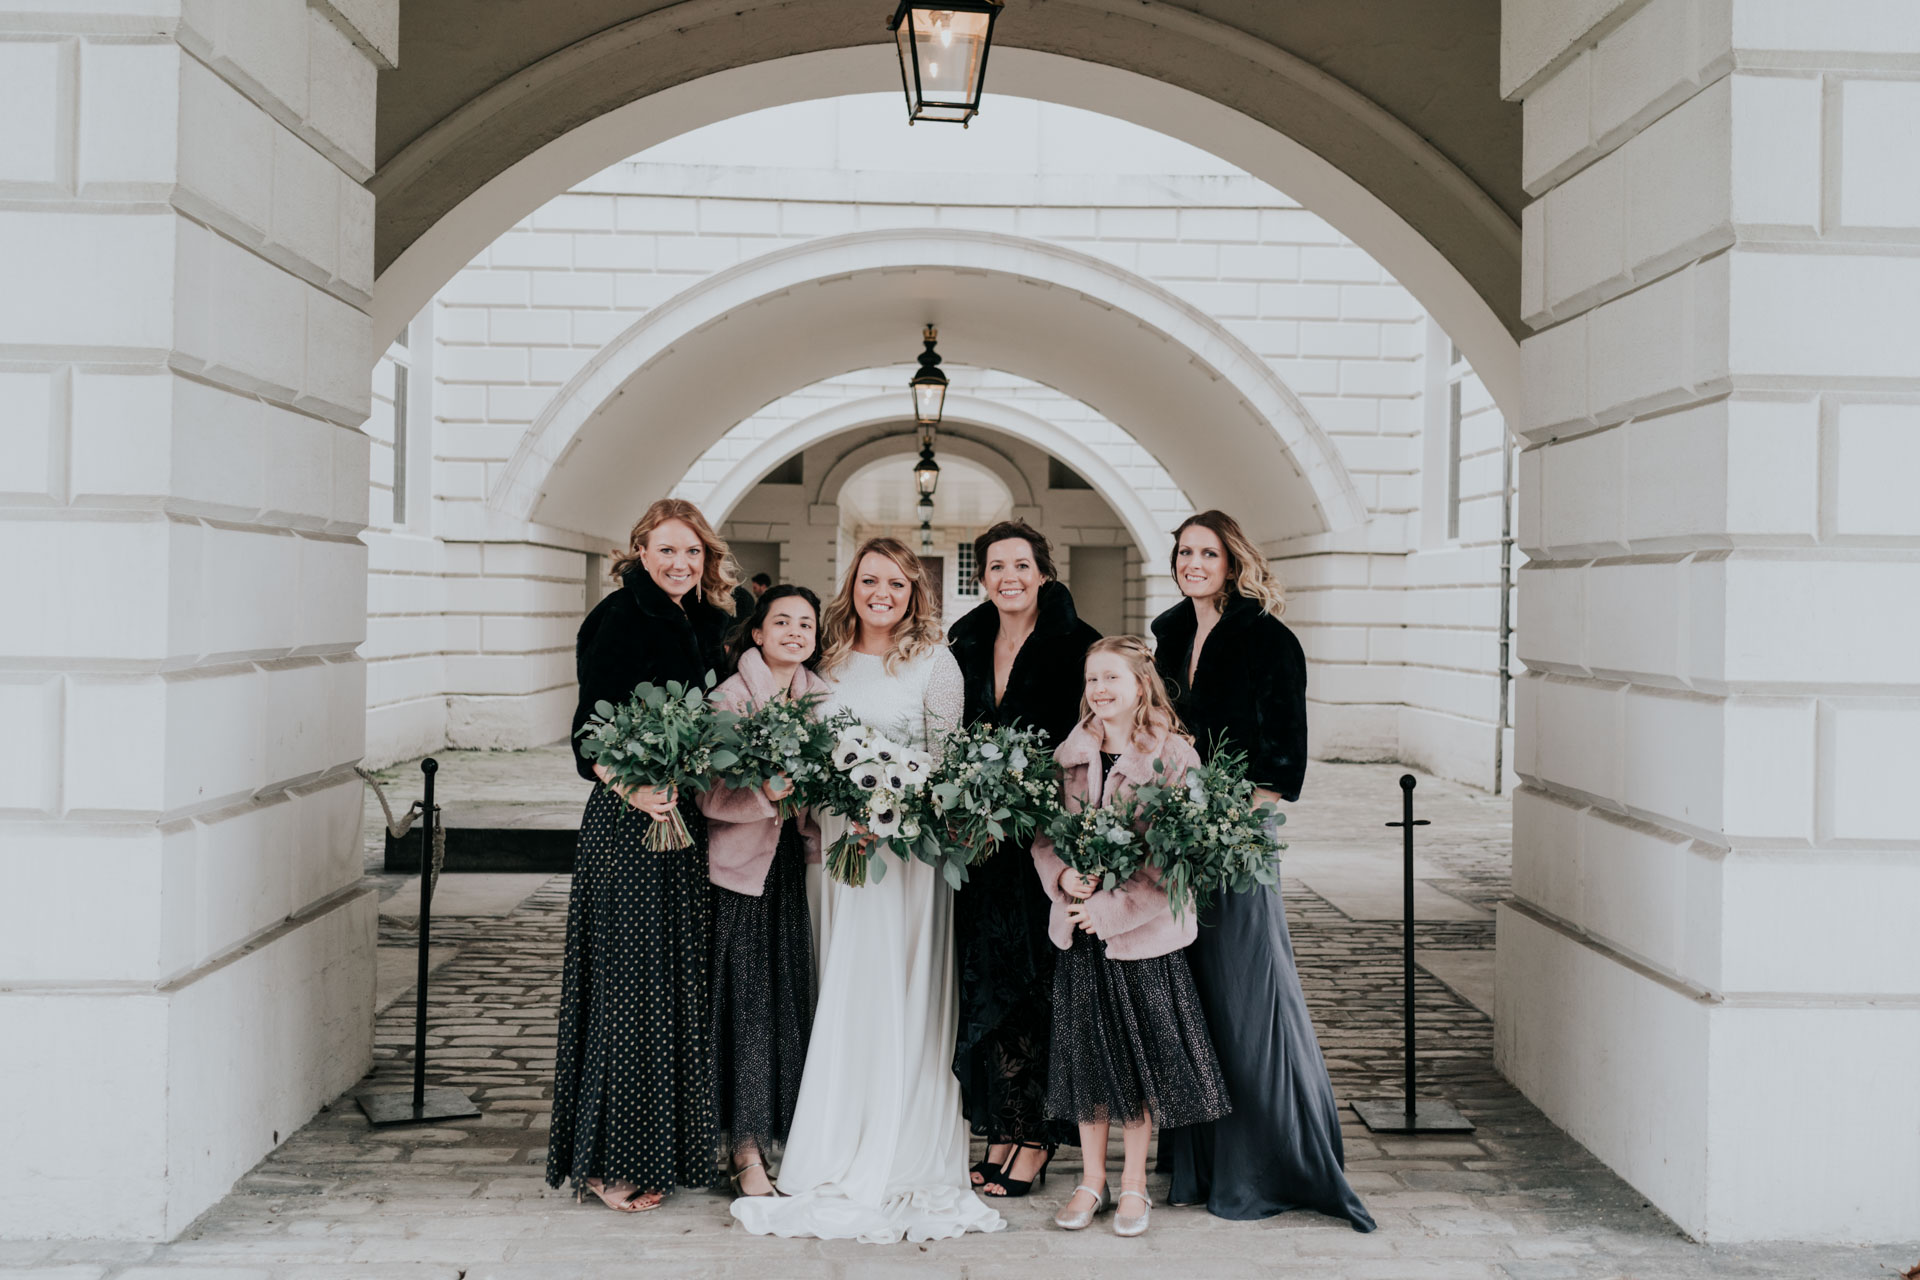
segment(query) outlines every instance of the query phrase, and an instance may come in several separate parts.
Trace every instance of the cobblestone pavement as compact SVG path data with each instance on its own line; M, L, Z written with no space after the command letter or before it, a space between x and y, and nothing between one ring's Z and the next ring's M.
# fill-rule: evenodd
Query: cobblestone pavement
M435 920L433 941L457 947L431 985L430 1047L434 1081L466 1088L483 1108L476 1120L372 1131L350 1097L339 1099L280 1147L174 1244L0 1243L0 1274L78 1280L315 1280L362 1277L474 1280L565 1276L949 1278L1317 1277L1327 1280L1569 1280L1758 1277L1804 1280L1897 1276L1920 1257L1920 1246L1866 1249L1789 1245L1709 1248L1694 1244L1527 1103L1493 1071L1489 1019L1436 980L1421 974L1422 1093L1451 1099L1480 1126L1468 1137L1374 1137L1347 1114L1348 1170L1382 1227L1369 1236L1305 1211L1254 1224L1219 1221L1196 1209L1157 1208L1147 1237L1121 1241L1103 1227L1074 1235L1051 1229L1049 1217L1080 1171L1064 1157L1039 1195L1002 1205L1010 1229L992 1236L888 1247L751 1237L731 1223L723 1194L682 1190L656 1212L628 1218L546 1188L542 1180L567 879L555 876L507 916ZM1400 1071L1398 924L1350 920L1321 898L1290 882L1289 909L1302 977L1341 1100L1398 1093ZM1423 854L1446 874L1438 886L1485 907L1507 892L1508 806L1500 799L1422 778ZM1287 832L1320 848L1397 840L1378 824L1398 816L1397 767L1319 765ZM583 792L559 751L443 754L440 795L551 802ZM401 1085L410 1079L412 999L380 1014L373 1085ZM1491 948L1491 921L1420 925L1423 949ZM382 945L410 946L414 921L383 916ZM378 812L369 801L368 870L378 869ZM398 795L418 794L418 774L399 769ZM389 895L402 877L369 875Z

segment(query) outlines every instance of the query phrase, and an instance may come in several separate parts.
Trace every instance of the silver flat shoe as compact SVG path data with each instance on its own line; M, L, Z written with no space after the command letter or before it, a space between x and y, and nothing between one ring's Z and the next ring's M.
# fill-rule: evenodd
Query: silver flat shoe
M1094 1203L1088 1210L1070 1213L1064 1206L1054 1217L1055 1225L1065 1230L1073 1231L1082 1230L1090 1226L1097 1215L1111 1208L1113 1203L1105 1187L1098 1190L1084 1184L1075 1187L1075 1193L1084 1191L1094 1196ZM1074 1200L1070 1194L1069 1205Z
M1122 1189L1119 1199L1123 1201L1130 1196L1138 1198L1145 1206L1137 1216L1128 1217L1116 1213L1113 1224L1114 1234L1123 1237L1132 1237L1144 1234L1148 1230L1152 1201L1144 1191Z

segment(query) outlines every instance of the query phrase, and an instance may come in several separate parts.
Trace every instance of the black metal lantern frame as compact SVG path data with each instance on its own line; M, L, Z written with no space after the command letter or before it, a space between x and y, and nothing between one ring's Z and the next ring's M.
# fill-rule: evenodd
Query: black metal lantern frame
M919 367L909 383L914 399L916 422L924 427L937 426L943 418L945 396L949 385L947 376L940 368L942 361L936 350L938 332L935 326L928 324L923 329L924 350L917 358Z
M922 120L959 123L965 127L979 111L994 24L1005 0L902 0L888 25L896 38L910 123Z

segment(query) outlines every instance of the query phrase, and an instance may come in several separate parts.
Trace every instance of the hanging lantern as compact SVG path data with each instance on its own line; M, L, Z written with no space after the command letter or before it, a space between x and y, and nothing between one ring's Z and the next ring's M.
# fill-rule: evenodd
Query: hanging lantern
M924 427L937 426L942 418L948 379L939 367L942 361L936 350L937 328L930 324L924 328L923 339L925 350L917 357L920 367L909 383L914 398L915 420Z
M933 433L929 427L922 431L920 456L913 470L916 489L920 497L920 504L924 511L930 514L933 498L937 490L940 469L933 453Z
M902 0L888 25L896 37L910 123L922 120L957 122L965 126L979 109L993 26L1005 0L943 0L940 4Z

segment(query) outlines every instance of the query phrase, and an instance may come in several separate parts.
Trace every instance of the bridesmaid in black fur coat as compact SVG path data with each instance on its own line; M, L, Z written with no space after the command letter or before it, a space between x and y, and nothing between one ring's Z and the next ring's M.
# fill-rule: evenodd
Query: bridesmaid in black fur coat
M976 1165L972 1179L986 1195L1026 1195L1060 1140L1073 1140L1066 1127L1045 1119L1054 948L1047 937L1050 902L1034 881L1028 848L1007 846L976 867L956 900L955 922L960 990L960 1027L955 1062L967 1118L988 1141L987 1158ZM1022 521L1005 521L990 528L975 541L975 566L987 599L949 628L950 646L965 679L965 723L1018 724L1046 733L1050 750L1064 740L1078 718L1086 651L1100 633L1078 618L1069 590L1057 580L1048 539Z
M1172 1155L1172 1203L1204 1203L1216 1217L1262 1219L1300 1206L1345 1219L1359 1232L1376 1226L1345 1177L1337 1104L1300 987L1279 888L1218 895L1201 914L1199 934L1187 953L1233 1106L1231 1121L1169 1130L1162 1134L1162 1155ZM1227 748L1245 754L1249 776L1267 801L1298 799L1307 757L1306 666L1300 642L1280 619L1285 597L1264 556L1224 512L1208 511L1191 517L1177 529L1171 571L1185 599L1155 619L1156 665L1174 695L1176 708L1204 758Z
M597 782L583 815L570 897L557 1042L546 1181L595 1195L611 1208L630 1213L654 1209L676 1185L706 1187L714 1180L716 1135L709 1014L710 913L706 819L691 796L645 787L616 794L602 768L580 756L573 739L580 776ZM654 503L631 532L629 552L615 561L612 576L622 584L587 614L575 644L580 697L572 725L577 734L598 701L625 702L640 682L699 682L724 663L722 636L730 623L732 573L726 545L692 504L665 498ZM694 839L691 848L654 853L642 845L648 827L677 806Z

